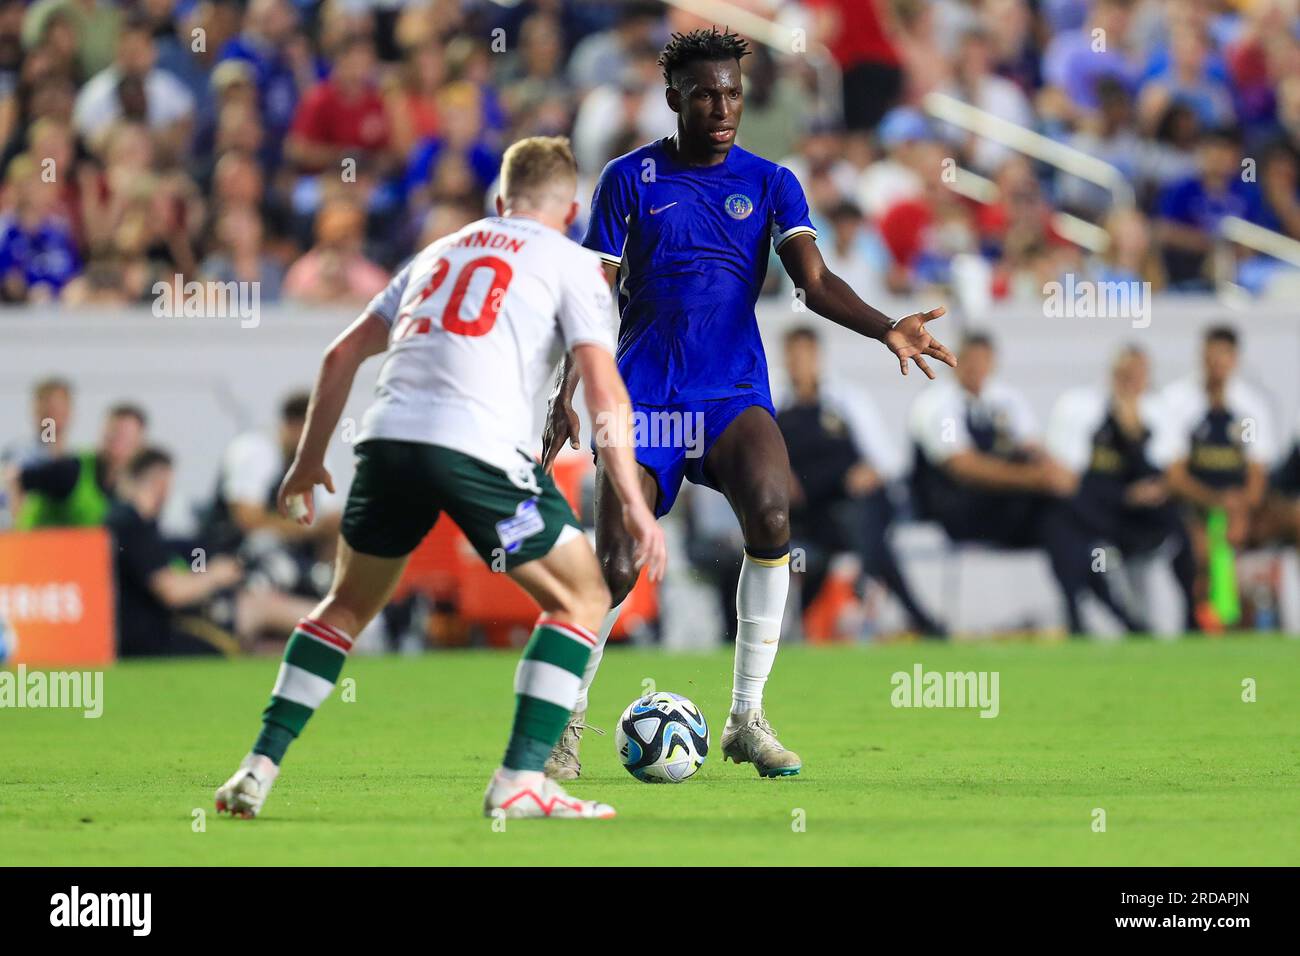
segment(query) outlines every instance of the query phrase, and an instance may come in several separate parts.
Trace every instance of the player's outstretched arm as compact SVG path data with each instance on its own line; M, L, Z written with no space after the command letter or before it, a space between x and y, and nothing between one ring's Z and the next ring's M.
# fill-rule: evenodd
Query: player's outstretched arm
M584 382L584 397L593 417L597 450L623 507L624 526L637 543L636 560L638 567L645 566L652 580L662 579L666 559L666 546L663 534L643 496L632 440L631 402L612 355L601 346L580 343L573 349L574 363Z
M896 322L862 300L851 287L827 267L814 239L806 234L788 239L780 248L779 255L786 270L797 288L803 292L806 305L814 312L861 335L881 341L898 357L902 374L907 375L909 361L913 361L931 380L935 377L925 359L927 355L955 368L956 360L952 353L927 331L926 323L943 315L947 309L942 307L904 317Z
M358 368L370 356L383 352L387 346L389 327L378 315L368 312L359 318L331 343L324 355L312 392L304 428L294 460L280 487L277 502L282 514L290 515L289 498L301 496L306 509L293 515L301 524L310 524L314 518L314 498L312 491L318 483L333 493L333 483L324 463L330 437L336 427L350 392Z

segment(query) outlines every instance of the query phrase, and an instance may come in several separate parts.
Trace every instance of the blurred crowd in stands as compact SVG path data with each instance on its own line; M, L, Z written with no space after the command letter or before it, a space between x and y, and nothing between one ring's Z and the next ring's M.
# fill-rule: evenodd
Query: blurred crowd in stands
M0 0L0 296L4 301L124 304L151 301L156 283L184 279L259 282L261 302L363 303L414 250L485 213L503 149L521 135L571 135L588 192L605 161L674 129L655 59L669 32L701 23L669 5L641 0L324 0ZM739 0L742 5L791 28L791 50L756 45L746 62L747 98L740 145L793 168L809 196L829 261L865 295L974 284L987 300L1041 296L1043 283L1068 272L1099 279L1150 282L1154 289L1205 289L1211 281L1219 222L1232 215L1293 238L1300 238L1300 43L1295 0ZM1136 204L1118 203L1106 189L1029 161L999 144L932 120L921 106L931 92L942 92L1111 163L1133 187ZM1276 286L1281 267L1276 259L1239 249L1231 255L1229 278L1257 293ZM1061 224L1060 213L1075 214L1105 231L1085 249ZM956 169L984 177L983 192L953 191Z

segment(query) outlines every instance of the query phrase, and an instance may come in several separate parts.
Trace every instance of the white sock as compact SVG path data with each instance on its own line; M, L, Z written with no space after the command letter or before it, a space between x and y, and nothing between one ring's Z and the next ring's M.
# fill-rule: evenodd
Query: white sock
M607 613L600 626L597 645L590 652L580 683L574 709L575 713L586 711L588 704L588 693L602 658L605 644L617 621L625 601L615 606Z
M739 713L761 707L764 686L772 668L777 651L789 584L789 554L777 559L754 558L745 553L737 593L738 628L736 637L732 713Z

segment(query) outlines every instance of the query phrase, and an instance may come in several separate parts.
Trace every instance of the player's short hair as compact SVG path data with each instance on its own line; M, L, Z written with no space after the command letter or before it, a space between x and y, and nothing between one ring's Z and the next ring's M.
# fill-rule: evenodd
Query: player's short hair
M169 453L157 447L150 446L137 451L129 460L126 466L125 474L128 480L134 481L138 480L149 471L157 467L165 467L169 468L173 466L173 458Z
M148 422L147 415L139 405L128 402L120 402L110 407L108 414L108 419L132 418L143 428L147 428Z
M1225 323L1208 327L1204 335L1204 344L1221 343L1237 349L1239 342L1239 337L1235 328Z
M577 177L577 165L569 140L561 136L536 136L519 140L510 146L503 156L499 190L502 200L521 197L538 198L549 192L561 194L572 200Z
M666 84L672 87L674 74L696 62L705 61L714 62L734 59L738 62L751 53L748 43L737 34L728 30L720 31L715 27L690 31L686 33L674 33L659 56L658 63L662 70Z
M788 346L801 341L816 346L820 344L820 340L818 334L814 328L808 325L800 325L794 327L787 331L784 337L784 343Z
M50 376L37 381L32 388L32 399L39 401L56 392L61 392L70 397L72 393L72 386L67 379L57 376Z
M994 340L990 334L983 332L976 331L967 333L962 337L958 351L963 352L967 351L973 348L985 348L991 351L996 351Z

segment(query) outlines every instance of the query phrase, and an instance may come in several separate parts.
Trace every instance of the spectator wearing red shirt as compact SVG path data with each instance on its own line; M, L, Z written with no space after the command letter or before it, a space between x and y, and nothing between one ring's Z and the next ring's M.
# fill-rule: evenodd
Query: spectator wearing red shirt
M309 90L296 112L287 142L287 157L304 173L340 170L344 159L355 159L358 169L374 175L383 175L392 170L392 157L389 150L390 132L384 101L377 84L377 60L372 38L365 36L353 36L344 41L328 79Z
M853 130L872 130L887 111L897 103L903 88L903 73L898 52L891 41L887 19L890 15L886 0L804 0L815 12L820 23L818 33L825 41L843 74L843 109L846 128Z

